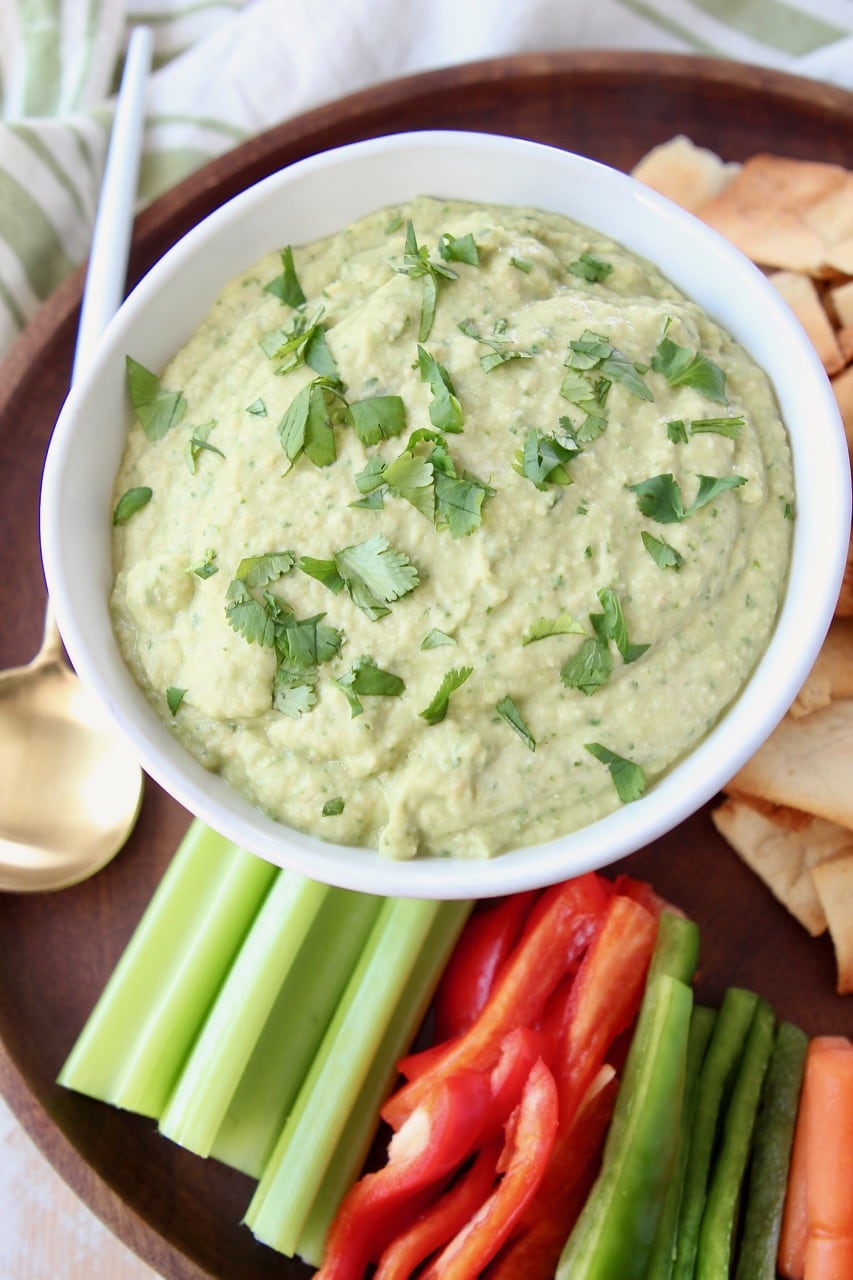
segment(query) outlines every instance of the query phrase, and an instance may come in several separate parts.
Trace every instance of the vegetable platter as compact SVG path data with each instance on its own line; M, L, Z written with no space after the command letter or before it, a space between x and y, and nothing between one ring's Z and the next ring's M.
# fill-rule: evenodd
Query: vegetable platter
M257 1243L241 1221L251 1194L251 1180L215 1161L199 1159L161 1137L150 1121L92 1101L57 1085L58 1072L189 824L189 814L149 783L136 833L117 860L92 881L54 895L0 895L0 1088L25 1128L82 1199L165 1280L212 1280L235 1275L296 1280L312 1272ZM849 164L853 98L840 90L749 67L703 59L603 52L526 55L448 69L378 86L300 117L247 142L193 176L141 214L134 233L130 275L133 282L183 233L226 199L283 165L323 149L396 129L459 127L516 134L566 147L626 170L677 130L734 161L764 151ZM707 808L617 869L643 878L695 920L702 932L698 992L705 1003L719 1005L728 986L745 987L769 999L778 1018L798 1023L808 1034L853 1034L853 1004L834 993L834 962L829 941L809 938L716 834ZM9 356L0 388L0 482L4 487L0 555L10 591L0 638L0 662L10 667L33 651L43 600L37 531L38 490L45 447L68 384L83 276L78 272L50 299Z

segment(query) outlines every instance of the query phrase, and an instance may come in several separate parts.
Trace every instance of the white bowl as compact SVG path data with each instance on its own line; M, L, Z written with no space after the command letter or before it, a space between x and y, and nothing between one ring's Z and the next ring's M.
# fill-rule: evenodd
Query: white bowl
M550 883L609 863L658 838L710 799L766 738L794 699L821 646L840 586L850 526L849 464L837 408L818 358L792 314L757 269L718 235L652 191L617 171L561 150L511 138L458 132L422 132L383 137L310 157L262 181L211 214L160 260L122 305L60 416L46 462L42 498L42 547L48 586L69 655L83 681L95 691L133 744L146 771L187 809L232 840L271 861L321 880L379 894L442 898L495 895ZM746 348L771 377L791 437L798 507L788 589L771 642L744 691L699 746L641 798L571 835L481 861L422 858L403 862L303 835L265 817L185 752L152 710L122 661L110 624L112 490L128 427L124 354L157 371L195 330L224 284L268 252L335 232L362 214L420 193L538 207L568 214L654 261L681 290L696 300Z

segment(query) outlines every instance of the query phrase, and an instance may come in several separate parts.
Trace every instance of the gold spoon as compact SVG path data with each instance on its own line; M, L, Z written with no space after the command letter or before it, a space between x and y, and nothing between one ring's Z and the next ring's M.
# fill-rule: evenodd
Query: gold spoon
M135 823L142 797L143 773L129 746L67 664L49 601L41 648L30 664L0 673L0 891L55 890L78 882L103 867L123 846ZM75 349L73 381L120 302L124 287L138 173L147 78L151 60L151 34L141 27L131 37L111 134L95 225Z

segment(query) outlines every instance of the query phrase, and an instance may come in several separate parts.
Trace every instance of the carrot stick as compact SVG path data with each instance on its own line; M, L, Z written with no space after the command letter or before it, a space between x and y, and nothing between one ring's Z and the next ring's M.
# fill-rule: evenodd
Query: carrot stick
M850 1043L843 1037L833 1036L822 1036L811 1039L807 1055L803 1086L794 1137L777 1262L780 1275L787 1280L803 1280L808 1232L807 1203L807 1188L808 1116L814 1061L830 1048L842 1048Z
M824 1037L811 1054L807 1063L808 1107L806 1115L806 1203L807 1237L804 1260L804 1280L846 1280L853 1275L853 1042L836 1037Z

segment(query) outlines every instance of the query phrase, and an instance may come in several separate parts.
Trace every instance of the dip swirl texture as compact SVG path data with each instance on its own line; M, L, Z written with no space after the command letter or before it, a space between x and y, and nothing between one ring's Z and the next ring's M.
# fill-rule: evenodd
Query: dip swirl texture
M112 615L123 656L157 711L190 753L275 819L329 840L375 847L388 856L486 857L578 829L640 793L698 743L737 695L767 644L785 586L792 534L793 478L787 439L767 377L739 346L651 264L566 217L528 209L423 199L367 216L335 237L270 255L227 287L198 331L157 376L129 365L137 418L130 430L115 495L150 489L150 500L115 525Z

